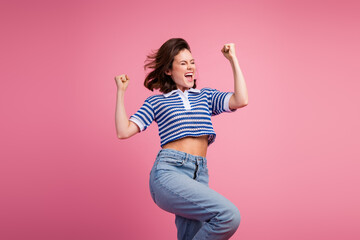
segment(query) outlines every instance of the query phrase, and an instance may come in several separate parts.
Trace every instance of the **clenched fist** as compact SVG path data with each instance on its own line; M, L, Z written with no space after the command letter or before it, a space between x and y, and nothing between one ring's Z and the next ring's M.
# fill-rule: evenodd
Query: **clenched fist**
M128 85L130 79L129 78L126 74L121 74L123 75L116 76L115 79L117 86L118 90L120 90L125 91Z
M235 52L235 44L233 43L227 43L229 44L224 44L223 48L221 50L222 54L223 52L224 57L228 59L229 60L230 60L236 57Z

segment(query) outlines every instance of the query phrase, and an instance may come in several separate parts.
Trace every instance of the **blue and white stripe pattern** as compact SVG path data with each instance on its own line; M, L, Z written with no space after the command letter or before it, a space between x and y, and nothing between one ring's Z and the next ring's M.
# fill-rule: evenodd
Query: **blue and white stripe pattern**
M233 92L221 92L216 89L206 87L200 90L192 88L183 92L179 89L174 90L168 93L153 95L146 98L143 104L137 112L131 116L129 120L132 121L139 126L140 131L144 131L154 120L158 124L161 147L170 142L188 136L195 136L208 135L208 146L215 141L216 135L211 120L211 116L219 115L224 112L233 112L238 109L229 110L229 100Z

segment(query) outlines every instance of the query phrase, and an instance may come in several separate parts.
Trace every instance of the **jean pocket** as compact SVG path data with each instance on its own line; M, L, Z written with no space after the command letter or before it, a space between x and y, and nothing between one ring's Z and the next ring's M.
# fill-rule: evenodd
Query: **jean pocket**
M186 159L178 159L174 157L161 157L157 163L156 167L157 171L159 169L166 169L171 170L175 168L182 167L185 163Z

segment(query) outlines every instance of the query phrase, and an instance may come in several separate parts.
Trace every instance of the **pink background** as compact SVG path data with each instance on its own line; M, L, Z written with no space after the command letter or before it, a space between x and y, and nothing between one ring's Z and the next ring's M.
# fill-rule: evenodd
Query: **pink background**
M360 239L359 171L360 149L359 143L360 123L359 101L360 7L358 1L168 1L73 1L2 1L0 9L1 35L1 81L0 222L0 239L8 240L151 239L177 239L173 215L158 208L151 199L148 186L149 173L160 146L157 124L153 123L146 131L126 140L117 140L115 127L116 75L127 74L131 80L124 100L128 117L139 108L146 97L158 93L147 90L143 85L145 74L143 67L146 56L171 37L181 37L189 42L198 68L198 88L211 87L224 91L233 91L233 77L231 67L220 51L225 43L235 43L236 52L249 91L249 105L233 113L225 113L212 119L217 138L207 153L211 187L228 198L239 208L242 218L240 226L233 238L245 240Z

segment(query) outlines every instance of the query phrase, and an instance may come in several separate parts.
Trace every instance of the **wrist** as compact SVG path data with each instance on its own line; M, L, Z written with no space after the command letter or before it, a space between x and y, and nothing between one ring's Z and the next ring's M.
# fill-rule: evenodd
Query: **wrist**
M234 63L238 60L236 56L232 56L234 57L230 57L229 60L230 63Z
M118 88L117 91L118 94L124 95L125 93L125 89Z

